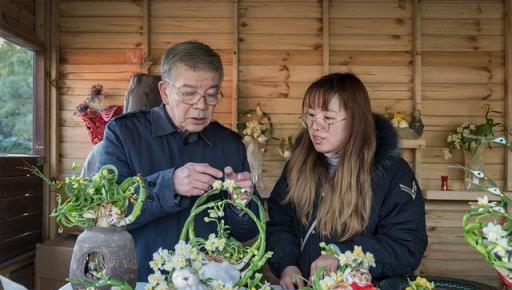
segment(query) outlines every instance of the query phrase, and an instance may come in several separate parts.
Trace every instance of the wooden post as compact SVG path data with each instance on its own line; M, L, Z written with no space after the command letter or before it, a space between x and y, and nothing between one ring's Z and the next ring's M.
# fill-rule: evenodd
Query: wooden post
M323 16L322 14L323 25L322 29L323 33L323 73L327 75L330 71L330 40L329 21L330 23L329 14L329 0L323 0Z
M238 0L233 1L233 43L232 50L233 48L232 75L232 129L237 131L238 113L238 75L239 67L238 69L239 63L239 40L238 42L239 34L239 29L238 24L239 26Z
M54 1L50 1L50 22L49 57L50 61L49 65L50 91L50 125L49 129L50 133L50 153L49 157L50 163L50 176L54 177L58 177L59 173L59 148L60 144L59 131L59 118L60 110L58 86L59 78L59 72L58 68L59 64L59 49L60 45L59 30L59 9L60 1L56 0ZM47 237L50 239L55 238L57 233L56 223L51 219L49 222ZM52 209L56 207L55 198L55 191L52 190L49 195L48 208Z
M508 135L508 133L512 128L512 0L505 0L504 5L504 19L505 57L505 114L506 130L505 134ZM506 183L507 191L512 191L512 156L511 152L507 150L506 167Z
M414 25L413 36L413 49L412 53L413 61L413 85L414 87L413 92L414 110L422 111L422 86L421 88L422 80L422 60L421 51L422 47L421 42L421 19L422 15L421 10L421 0L414 0L413 5L413 21ZM420 180L421 158L421 154L420 150L414 150L414 158L413 156L414 168L415 174L418 180Z
M150 0L142 0L144 1L143 6L144 11L143 28L143 52L144 60L149 60L150 58L150 16L151 18L150 9ZM148 66L144 68L144 73L148 73L149 75L152 66Z
M34 88L34 116L37 120L38 124L34 123L35 134L39 135L34 139L39 143L34 145L34 154L43 156L44 163L43 168L44 172L49 172L50 168L50 163L46 157L50 155L50 142L51 134L50 130L45 130L49 127L51 111L49 111L50 105L50 100L44 96L50 95L50 79L47 68L49 67L50 59L50 34L51 8L51 3L39 0L35 2L35 15L36 19L35 28L36 35L38 39L44 46L44 50L35 52L36 56ZM50 204L50 197L51 193L50 188L47 184L43 183L43 188L42 241L49 239L49 230L51 221L49 215L51 211Z

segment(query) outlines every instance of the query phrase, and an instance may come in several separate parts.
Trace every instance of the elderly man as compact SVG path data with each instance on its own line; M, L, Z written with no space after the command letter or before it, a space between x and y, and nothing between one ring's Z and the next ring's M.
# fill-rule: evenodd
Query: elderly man
M249 171L245 148L239 135L221 125L212 119L215 107L222 97L220 86L223 79L223 68L219 55L204 43L190 41L176 44L169 48L162 59L161 72L162 81L158 84L163 104L149 111L143 111L126 114L111 121L105 131L103 151L100 157L99 167L106 164L113 164L119 171L119 182L130 176L142 174L147 184L148 196L140 216L128 229L135 241L138 269L138 281L146 281L148 275L152 272L149 266L153 253L160 247L172 249L177 242L183 226L196 199L210 189L216 179L234 179L237 185L253 193L254 188ZM231 233L237 240L244 241L256 236L257 230L251 219L239 213L234 208L226 207L224 219L230 227ZM196 218L196 235L206 237L216 230L216 223L205 223L202 215ZM255 209L255 205L250 203L251 208ZM216 198L229 198L226 196Z

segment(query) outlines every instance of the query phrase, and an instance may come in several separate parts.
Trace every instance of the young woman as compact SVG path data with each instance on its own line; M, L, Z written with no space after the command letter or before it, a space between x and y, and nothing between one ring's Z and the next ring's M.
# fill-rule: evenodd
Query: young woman
M393 276L401 276L411 273L418 267L427 245L425 221L424 201L413 171L401 157L397 135L390 123L382 117L371 113L368 91L357 77L349 73L333 73L320 78L307 89L303 102L303 113L301 121L305 129L298 139L292 156L273 190L269 201L268 246L273 255L269 263L271 270L280 280L281 286L286 289L303 287L303 280L293 278L298 275L308 278L318 267L324 266L328 271L334 271L339 264L335 256L321 255L320 242L336 244L342 252L353 249L356 244L375 255L376 267L370 269L373 278L377 280Z

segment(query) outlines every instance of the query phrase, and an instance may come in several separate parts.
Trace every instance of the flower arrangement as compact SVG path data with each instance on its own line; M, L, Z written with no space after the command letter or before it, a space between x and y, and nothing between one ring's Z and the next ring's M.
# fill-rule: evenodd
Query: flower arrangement
M146 188L141 176L130 177L124 180L121 184L117 185L118 174L117 169L111 165L105 165L100 169L98 173L91 177L81 177L73 175L62 180L51 180L47 177L36 167L30 166L28 169L37 176L41 178L50 185L64 192L65 198L57 194L57 205L51 215L56 218L56 222L60 225L59 232L63 231L62 227L69 227L79 226L84 228L89 226L110 227L114 227L125 226L134 221L141 211L143 203L146 197ZM126 210L130 201L133 205L133 209L129 215L125 217ZM73 171L79 167L74 162ZM136 193L136 187L139 187L139 194Z
M477 171L462 167L465 170L474 176L479 182L472 185L477 189L498 197L497 201L489 201L488 195L478 198L477 202L472 204L470 210L464 214L462 224L464 232L464 236L468 243L484 256L485 260L495 267L504 281L508 286L512 286L512 215L505 210L505 207L512 207L512 199L504 193L491 178L481 171ZM499 137L491 140L491 142L507 146L508 150L512 152L512 144L507 144L505 137Z
M266 112L262 111L258 103L256 109L252 109L239 113L239 119L240 121L237 126L239 133L243 136L243 140L247 148L247 157L251 170L252 178L258 189L261 191L263 190L263 154L266 150L266 146L269 140L273 138L273 124L270 117Z
M103 86L99 84L94 84L90 90L89 97L83 102L78 105L74 114L75 116L79 116L85 124L91 138L91 143L96 144L103 139L103 133L106 125L109 120L118 115L122 114L123 110L122 106L118 105L112 105L105 108L102 108L100 104L100 99L106 96L103 91Z
M404 289L406 290L435 290L435 284L432 282L430 282L426 279L419 276L418 277L417 275L416 280L412 281L408 279L409 286Z
M404 111L397 111L395 112L391 111L391 106L386 104L385 108L385 112L384 116L392 122L393 127L398 128L408 128L409 124L406 120L406 115Z
M248 289L270 290L270 284L261 282L262 275L256 272L265 262L271 256L271 252L265 252L265 216L262 204L255 196L236 186L233 180L222 181L217 180L210 191L201 196L194 205L181 233L179 242L174 248L174 252L164 249L160 249L154 253L150 265L154 272L148 278L149 284L144 288L148 290L167 289L195 289L200 290L213 289L217 290ZM239 242L229 236L229 228L222 219L226 204L230 204L246 214L255 222L260 234L254 244L249 247L245 247ZM208 210L209 216L204 221L217 223L217 233L212 233L206 240L195 236L194 227L194 220L197 215L204 210ZM257 203L259 210L259 217L246 207L241 195L248 195ZM222 190L226 190L234 194L234 200L227 199L205 202L212 195L219 194Z
M485 111L485 122L477 125L469 123L464 123L456 128L457 129L449 133L446 139L448 147L444 151L445 160L451 158L453 151L461 149L474 154L478 148L483 142L487 142L494 138L494 128L501 124L495 123L493 119L489 118L489 113L497 111L492 111L489 104L484 104L483 108Z
M251 109L240 113L238 118L243 121L238 124L238 130L242 135L245 142L248 143L252 141L258 141L256 142L265 146L269 140L273 137L273 124L269 115L261 109L259 103L255 109Z
M328 245L322 242L319 246L324 249L321 253L323 255L333 255L339 260L339 268L335 271L328 274L322 266L314 272L310 281L303 278L310 286L301 289L306 290L361 290L365 289L370 290L376 290L372 283L372 278L369 272L370 267L375 267L375 260L373 255L369 252L364 253L360 246L354 246L354 250L341 253L338 247L332 244Z

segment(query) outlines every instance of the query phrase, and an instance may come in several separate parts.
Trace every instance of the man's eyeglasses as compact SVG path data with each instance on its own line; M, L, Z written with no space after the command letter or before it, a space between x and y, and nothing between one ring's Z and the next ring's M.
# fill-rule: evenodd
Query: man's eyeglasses
M203 94L198 91L182 91L182 89L177 87L173 84L170 85L176 89L176 94L180 97L182 102L189 105L193 105L197 103L203 96L207 104L210 105L217 105L223 97L223 94L220 89L213 90L210 92L207 91Z
M323 131L327 131L329 130L331 125L346 120L346 117L341 119L328 118L322 117L316 117L312 115L308 114L302 114L299 118L299 119L301 123L304 128L309 129L313 126L315 122L319 130Z

